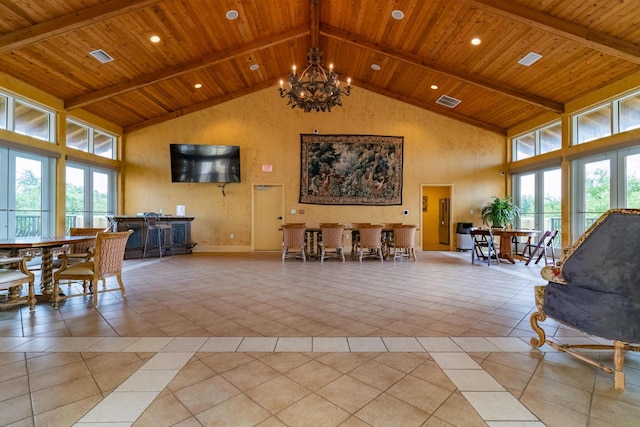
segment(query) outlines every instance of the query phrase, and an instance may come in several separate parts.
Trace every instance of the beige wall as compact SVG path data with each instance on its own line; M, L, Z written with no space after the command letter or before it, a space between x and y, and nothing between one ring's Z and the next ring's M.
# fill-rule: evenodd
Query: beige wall
M344 107L335 108L331 113L306 113L290 109L274 87L233 101L127 134L125 140L123 154L124 208L122 214L133 214L149 210L175 213L175 205L185 205L187 215L197 216L193 224L192 237L197 244L196 251L251 250L251 186L255 184L284 183L286 216L284 221L314 224L320 222L388 222L421 223L421 185L451 185L454 193L452 223L463 221L480 222L479 210L493 195L504 196L505 182L499 172L506 169L505 137L357 88L344 101ZM315 128L322 134L368 134L404 136L404 178L402 206L369 207L365 206L328 206L299 204L300 133L312 133ZM170 183L169 143L241 145L242 183L226 185L226 198L216 184ZM273 164L273 173L261 172L261 164ZM305 210L304 214L290 215L290 209ZM405 209L410 211L408 216L402 215ZM417 243L423 239L418 234Z

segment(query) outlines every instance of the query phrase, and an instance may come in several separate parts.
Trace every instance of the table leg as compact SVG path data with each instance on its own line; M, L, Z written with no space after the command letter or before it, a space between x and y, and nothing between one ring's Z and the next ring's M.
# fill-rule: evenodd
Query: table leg
M53 293L53 248L46 247L42 249L41 282L41 291L43 299L50 300Z
M504 259L513 264L515 264L515 260L513 259L513 255L511 247L511 237L507 235L500 235L500 249L499 258Z

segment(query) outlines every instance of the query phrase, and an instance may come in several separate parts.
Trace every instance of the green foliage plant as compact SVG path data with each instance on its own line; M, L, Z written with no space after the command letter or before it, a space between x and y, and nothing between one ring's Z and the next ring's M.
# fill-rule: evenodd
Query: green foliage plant
M516 217L520 215L520 208L512 202L512 196L507 196L501 199L499 197L493 196L493 200L487 205L483 207L481 212L484 225L489 225L490 221L492 227L504 227L513 223Z

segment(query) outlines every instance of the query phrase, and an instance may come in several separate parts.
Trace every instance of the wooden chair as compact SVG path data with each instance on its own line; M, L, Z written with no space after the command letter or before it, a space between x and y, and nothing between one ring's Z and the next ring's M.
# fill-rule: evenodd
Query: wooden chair
M54 273L53 307L57 308L61 298L68 298L74 296L84 296L87 292L87 282L90 290L93 294L93 306L98 307L98 293L114 291L119 289L98 289L98 281L115 276L117 279L122 296L126 296L121 276L125 250L127 241L133 230L128 231L107 233L101 232L97 234L95 252L92 260L71 265L67 264L66 260L63 256L63 266ZM83 283L83 293L65 296L60 294L60 280L79 281Z
M343 262L345 261L344 250L344 226L340 224L336 225L320 224L321 234L321 239L320 243L321 251L321 257L320 255L321 262L330 257L341 258Z
M370 223L352 223L351 226L352 248L351 253L352 259L355 259L357 255L359 244L359 228L364 225L370 225Z
M475 258L482 259L486 259L489 266L493 257L496 261L496 265L500 263L498 256L498 250L496 246L493 234L490 229L485 229L473 228L469 231L472 239L473 247L471 254L471 260L473 265L475 262Z
M28 270L26 262L30 260L30 257L20 257L0 258L0 290L7 290L7 299L0 303L0 309L11 307L17 305L28 304L31 311L34 310L36 301L34 286L34 274ZM20 287L25 284L28 284L28 293L26 297L21 296Z
M387 243L389 248L389 252L395 262L397 258L407 257L408 258L413 258L414 263L416 261L415 248L415 233L417 229L417 225L401 225L403 224L393 226L393 237L392 241Z
M379 257L380 261L383 262L384 258L382 247L382 233L383 225L359 225L359 241L358 241L359 257L361 263L365 254L365 249L369 250L366 256Z
M93 255L96 243L94 239L87 241L82 241L69 244L65 254L68 265L76 263L88 261ZM103 228L76 228L72 227L69 230L69 236L95 236L100 232L111 232L111 227ZM58 255L58 267L62 266L62 263Z
M282 260L284 261L292 250L296 252L291 253L295 258L297 253L300 258L306 263L306 224L302 223L288 223L281 226L283 234L282 251Z

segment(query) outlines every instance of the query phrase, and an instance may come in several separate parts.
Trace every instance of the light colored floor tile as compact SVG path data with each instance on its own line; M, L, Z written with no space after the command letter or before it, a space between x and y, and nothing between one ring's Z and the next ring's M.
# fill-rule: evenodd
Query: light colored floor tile
M545 424L539 421L489 421L487 423L489 427L546 427Z
M133 337L106 337L84 350L86 352L119 352L123 350L137 340L139 338Z
M79 421L81 423L91 422L95 423L100 422L134 422L151 403L158 394L155 392L112 392L102 401Z
M415 337L383 337L382 339L385 345L389 352L424 352L425 350L420 344Z
M12 351L13 348L23 345L33 340L33 338L21 337L0 337L0 352Z
M386 352L387 349L381 337L348 337L348 341L351 352Z
M312 337L279 337L275 349L276 352L312 352Z
M177 352L171 352L169 353L159 353L152 357L141 369L152 370L167 370L180 369L190 360L194 353L188 352L179 353Z
M206 352L235 352L238 348L244 337L211 337L203 344L199 351Z
M68 337L48 337L44 338L35 338L21 345L15 347L10 350L16 352L41 352L46 351L52 347L63 344L66 340L71 339Z
M145 369L141 369L136 372L115 390L118 392L125 391L138 391L142 392L147 391L151 391L160 392L166 387L179 371L180 370L167 370L155 369L151 370Z
M452 337L452 340L457 344L466 352L493 352L500 351L500 349L483 337Z
M159 351L164 352L175 352L198 351L208 339L205 337L176 337L164 347Z
M424 348L429 352L449 352L464 351L449 337L417 337L417 339Z
M275 348L277 341L277 337L245 337L239 346L237 351L242 352L273 352Z
M493 377L483 370L467 370L461 369L449 370L445 369L444 372L456 386L460 391L506 391Z
M125 348L123 351L134 352L158 352L173 339L170 337L142 337L137 340Z
M48 352L80 352L84 351L88 348L100 342L104 337L70 337L59 344L54 346L47 349Z
M486 339L494 345L504 352L525 352L529 351L534 348L526 341L522 340L524 339L513 337L487 337ZM532 337L536 334L532 332Z
M313 337L312 341L313 343L313 352L350 352L349 345L346 337Z
M437 362L441 369L445 370L450 369L482 369L475 360L465 353L446 353L442 352L440 353L430 353L431 357Z
M512 395L507 392L462 392L463 396L467 399L474 408L485 420L492 421L537 421L538 419L521 403Z

